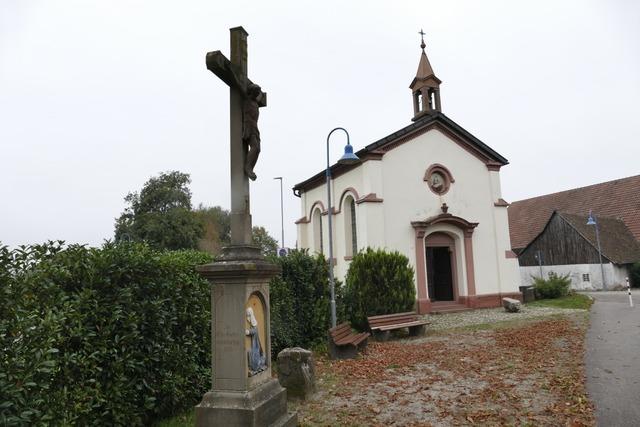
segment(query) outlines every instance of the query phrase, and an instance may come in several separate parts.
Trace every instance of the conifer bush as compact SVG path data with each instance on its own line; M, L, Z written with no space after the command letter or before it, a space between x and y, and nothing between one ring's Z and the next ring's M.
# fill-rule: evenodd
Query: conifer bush
M534 287L537 299L553 299L562 297L568 295L570 289L571 281L569 274L561 276L554 272L549 272L547 280L539 277L534 278Z
M367 316L390 314L410 311L414 309L416 298L414 279L414 270L409 264L408 258L397 251L387 252L381 249L376 250L369 248L356 254L351 262L345 281L345 296L346 314L353 326L360 330L368 329Z
M61 241L11 250L0 245L0 425L145 425L196 403L210 385L210 309L208 284L194 271L194 266L210 261L208 254L192 251L160 251L141 243L117 244L107 243L99 249L76 245L65 246Z

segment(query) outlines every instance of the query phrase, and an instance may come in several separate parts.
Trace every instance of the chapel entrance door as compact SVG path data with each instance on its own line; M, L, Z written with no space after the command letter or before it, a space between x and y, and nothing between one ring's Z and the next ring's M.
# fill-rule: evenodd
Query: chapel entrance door
M451 301L455 300L452 266L452 258L449 246L426 246L427 277L429 298L433 301Z

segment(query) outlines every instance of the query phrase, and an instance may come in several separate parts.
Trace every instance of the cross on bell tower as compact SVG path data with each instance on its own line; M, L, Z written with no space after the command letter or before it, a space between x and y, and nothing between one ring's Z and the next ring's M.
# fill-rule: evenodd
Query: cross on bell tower
M441 111L440 91L439 87L441 82L435 75L425 52L424 32L420 29L421 41L421 46L422 51L417 72L415 77L409 86L412 91L414 112L413 122L426 115L430 115Z

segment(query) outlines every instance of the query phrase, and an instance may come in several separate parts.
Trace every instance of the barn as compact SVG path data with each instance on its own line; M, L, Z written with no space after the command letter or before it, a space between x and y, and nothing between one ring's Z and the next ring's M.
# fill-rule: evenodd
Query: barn
M513 252L517 254L520 268L520 280L522 285L529 285L534 277L545 277L552 271L558 274L571 276L573 289L610 289L624 285L631 265L640 261L640 175L513 202L508 209L510 236Z

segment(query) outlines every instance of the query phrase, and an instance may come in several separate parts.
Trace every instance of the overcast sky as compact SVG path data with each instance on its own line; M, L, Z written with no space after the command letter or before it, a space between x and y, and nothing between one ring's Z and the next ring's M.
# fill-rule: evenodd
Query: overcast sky
M299 201L289 188L325 168L325 137L335 126L347 127L356 150L409 124L413 113L409 84L417 71L421 27L426 33L427 54L441 84L442 112L511 161L501 172L504 199L511 201L640 173L640 3L636 1L388 1L144 1L0 0L0 241L11 246L54 239L96 245L113 236L114 221L125 208L123 197L162 171L177 170L191 174L194 204L229 206L228 87L205 68L205 52L217 50L229 55L229 28L241 25L249 32L249 77L268 93L269 106L261 110L262 153L256 169L258 180L251 186L253 225L264 225L276 239L280 234L279 183L271 178L284 176L285 232L287 246L295 245L295 220L301 216ZM343 135L333 135L331 158L337 160L344 144Z

